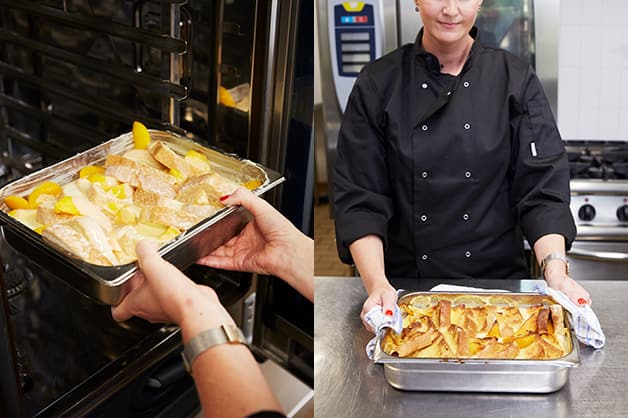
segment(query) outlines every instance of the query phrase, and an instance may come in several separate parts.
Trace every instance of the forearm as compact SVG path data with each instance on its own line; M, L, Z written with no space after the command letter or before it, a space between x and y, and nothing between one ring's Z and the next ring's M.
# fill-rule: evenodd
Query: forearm
M279 411L280 407L268 385L256 361L248 348L240 344L233 345L225 344L210 348L199 355L192 364L192 374L194 378L205 417L239 417L248 415L261 410L274 410ZM217 302L206 298L202 295L198 297L191 297L186 299L186 312L180 324L184 343L205 330L219 327L225 324L234 324L233 320L222 306Z
M565 255L565 244L564 237L559 234L548 234L538 239L534 244L534 250L539 266L542 262L549 254L556 253ZM544 277L550 280L554 278L566 277L566 267L563 261L559 260L550 260L547 264L544 273Z
M314 303L314 244L313 240L295 229L295 235L294 244L291 248L290 254L285 254L285 262L279 263L278 270L275 274L284 280L292 287L309 300Z
M366 288L368 294L371 294L374 289L391 285L385 275L384 256L383 245L381 238L375 235L367 235L353 242L349 248L354 261Z

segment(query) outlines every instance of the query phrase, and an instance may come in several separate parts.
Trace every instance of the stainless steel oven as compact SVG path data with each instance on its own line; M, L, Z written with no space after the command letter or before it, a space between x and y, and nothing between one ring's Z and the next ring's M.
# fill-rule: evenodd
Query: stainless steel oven
M628 280L628 141L565 141L569 160L571 183L571 210L577 226L577 235L571 250L567 253L573 277L577 279L596 280Z
M266 197L302 230L311 234L312 178L312 126L313 68L311 1L203 0L0 0L0 185L129 131L133 120L140 120L150 128L176 131L193 140L259 162L285 175L287 182ZM0 363L1 367L0 416L194 416L199 408L194 387L179 361L180 337L177 327L154 325L135 318L120 325L111 320L109 308L83 296L39 261L12 247L0 235L0 253L4 276L0 298ZM260 360L270 359L311 388L313 384L313 306L278 280L193 266L185 272L195 280L212 286L252 339L253 349Z

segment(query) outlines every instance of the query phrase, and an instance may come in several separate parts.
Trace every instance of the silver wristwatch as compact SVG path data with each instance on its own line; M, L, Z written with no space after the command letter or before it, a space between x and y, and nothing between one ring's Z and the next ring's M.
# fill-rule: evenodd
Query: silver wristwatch
M562 260L566 267L566 273L568 276L569 272L569 263L565 255L561 253L551 253L545 257L542 261L540 267L541 273L544 277L545 270L547 266L547 263L552 260Z
M242 331L236 325L222 325L219 327L206 330L201 332L186 343L181 354L186 370L191 374L192 365L197 356L211 347L222 344L243 344L248 346L247 341Z

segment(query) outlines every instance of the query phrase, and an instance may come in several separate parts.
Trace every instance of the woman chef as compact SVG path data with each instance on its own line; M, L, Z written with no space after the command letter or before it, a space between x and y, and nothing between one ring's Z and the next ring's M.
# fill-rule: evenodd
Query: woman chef
M405 45L365 67L358 77L347 105L338 139L338 155L334 176L337 243L342 261L356 264L369 295L363 306L362 316L377 304L391 315L397 295L386 277L477 278L525 278L527 272L523 246L524 236L532 246L550 287L563 291L577 304L591 303L588 292L569 276L564 255L577 232L569 207L569 173L564 146L538 78L528 64L505 51L486 47L476 38L477 30L474 25L482 0L415 0L423 25L414 44Z

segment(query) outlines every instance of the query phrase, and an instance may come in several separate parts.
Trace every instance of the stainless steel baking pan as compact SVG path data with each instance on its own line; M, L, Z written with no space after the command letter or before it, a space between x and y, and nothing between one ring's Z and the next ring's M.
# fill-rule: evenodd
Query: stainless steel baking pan
M574 332L570 328L571 351L562 358L551 360L527 360L414 358L401 358L389 355L382 350L381 345L383 333L378 336L374 357L374 362L383 364L385 376L391 386L401 390L418 391L490 392L547 393L559 390L567 383L569 368L579 366L579 346ZM515 303L532 305L541 303L546 305L557 304L553 299L547 296L531 293L466 293L412 292L401 295L399 301L419 295L431 296L448 295L453 297L474 296L493 296L495 304L503 303L508 304ZM568 317L567 310L564 318Z
M125 285L137 270L137 263L108 267L95 265L76 258L45 240L37 233L8 215L9 209L4 203L4 198L9 195L27 195L42 181L54 181L62 185L75 179L82 167L93 164L103 164L107 155L123 153L134 146L132 134L126 133L70 158L37 171L6 185L0 189L0 220L3 225L3 233L8 242L19 251L37 263L44 269L52 272L85 295L105 304L112 305L119 303L125 293ZM159 251L162 256L181 269L188 267L204 254L222 244L241 231L251 217L243 207L226 207L163 245ZM183 153L188 150L194 150L206 155L216 171L225 176L240 183L258 179L261 185L252 192L259 196L285 180L280 174L250 161L209 148L170 132L150 130L152 139L167 142L172 149Z

